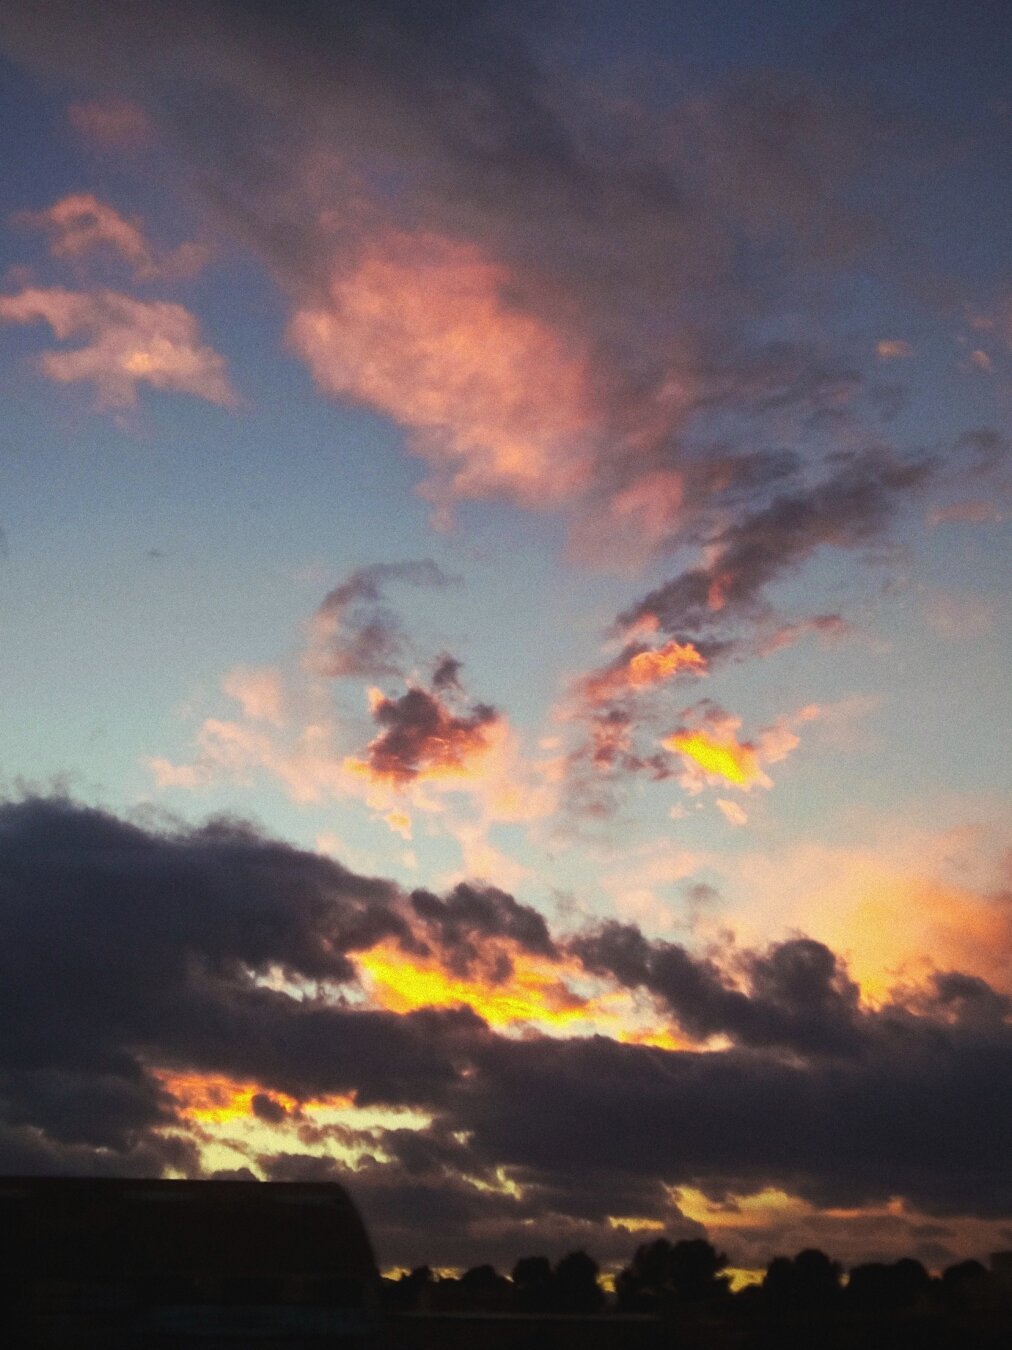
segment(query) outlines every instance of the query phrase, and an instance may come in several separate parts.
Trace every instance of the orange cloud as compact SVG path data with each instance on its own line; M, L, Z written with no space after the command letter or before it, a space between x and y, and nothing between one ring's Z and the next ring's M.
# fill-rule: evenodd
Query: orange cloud
M405 1013L425 1007L469 1007L495 1028L522 1032L534 1028L547 1034L587 1035L604 1034L624 1042L681 1050L692 1042L659 1020L656 1008L624 988L599 984L583 993L589 979L581 966L566 960L534 956L507 943L485 944L486 968L464 975L453 972L438 956L422 958L385 943L354 957L371 1001L390 1012ZM501 968L503 958L508 958L509 968L504 977Z
M746 825L748 821L748 815L738 803L727 799L717 799L715 804L730 824L740 827Z
M782 717L758 733L753 741L738 740L741 719L733 717L714 705L704 702L700 725L682 727L661 742L665 748L681 756L686 767L683 784L689 791L699 791L704 782L722 781L747 792L755 785L772 788L772 780L765 771L765 765L781 762L801 743L795 728L799 725L823 717L828 709L813 704L806 706L789 716ZM721 806L731 823L743 823L732 816Z
M590 384L584 356L538 319L506 299L511 275L472 246L438 235L387 232L368 244L353 267L334 276L325 303L296 312L289 329L289 340L324 390L374 406L415 432L414 449L435 468L438 481L434 491L445 500L504 494L530 507L563 503L590 480L587 438L594 430Z
M269 1095L283 1110L288 1111L298 1108L299 1103L294 1099L278 1092L267 1093L262 1086L250 1081L238 1081L223 1075L165 1070L156 1070L153 1075L174 1100L181 1115L186 1119L194 1122L219 1124L255 1114L252 1103L255 1096Z
M356 1094L336 1094L303 1101L250 1080L237 1080L221 1074L157 1069L152 1074L173 1100L179 1115L186 1123L201 1127L207 1145L217 1137L219 1144L228 1142L229 1128L241 1138L243 1129L252 1126L260 1131L266 1126L285 1126L287 1116L299 1121L308 1114L356 1111Z
M913 347L908 341L900 339L881 339L876 344L876 354L880 360L885 361L908 358L913 355Z
M626 693L643 690L686 672L702 675L707 673L707 661L692 643L680 643L673 640L658 648L644 649L622 657L617 664L597 674L589 676L583 683L583 691L593 703L601 703Z
M224 406L234 406L237 400L229 382L224 357L200 342L198 321L182 305L161 301L140 301L112 291L74 292L59 288L28 288L16 295L0 296L0 321L23 324L39 321L48 323L60 341L83 334L87 344L76 349L44 353L40 359L42 373L58 383L93 382L98 392L100 406L121 408L135 405L137 386L145 383L159 389L187 393Z
M352 773L396 784L450 777L469 776L491 746L490 729L499 720L494 708L479 704L464 716L456 714L435 694L418 687L411 687L398 699L388 698L378 691L371 692L371 710L374 720L384 729L369 743L364 758L349 757L344 766Z
M921 982L935 970L953 969L980 976L1003 992L1012 992L1012 923L1007 876L1002 880L983 831L968 829L933 834L897 825L879 841L854 846L801 845L773 856L752 853L734 866L742 894L734 909L734 927L740 942L751 945L800 931L827 944L847 960L850 972L868 999L880 1000L900 981Z
M401 1013L428 1006L445 1007L467 1005L495 1027L527 1023L561 1027L585 1017L588 1003L568 986L555 963L517 952L511 959L512 971L508 977L498 982L479 976L467 978L450 973L438 960L407 957L399 948L381 945L355 958L374 1000L385 1009Z

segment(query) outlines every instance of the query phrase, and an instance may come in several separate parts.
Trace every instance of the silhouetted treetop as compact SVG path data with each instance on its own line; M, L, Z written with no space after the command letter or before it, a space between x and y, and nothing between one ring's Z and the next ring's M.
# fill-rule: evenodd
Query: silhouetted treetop
M697 1304L720 1301L727 1297L730 1279L720 1273L727 1264L727 1257L703 1239L685 1239L675 1243L659 1238L638 1248L630 1265L621 1271L615 1283L619 1306L630 1311L657 1311L674 1304Z

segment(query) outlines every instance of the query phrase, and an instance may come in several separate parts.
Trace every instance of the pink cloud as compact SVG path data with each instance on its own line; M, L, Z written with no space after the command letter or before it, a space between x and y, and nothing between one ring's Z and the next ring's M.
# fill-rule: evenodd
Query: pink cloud
M23 324L39 321L48 323L59 341L83 334L86 344L72 349L43 353L38 362L45 377L59 383L90 382L95 385L100 406L118 408L133 407L139 384L188 394L231 408L237 400L228 378L225 359L200 341L198 321L183 305L162 301L142 301L108 290L77 292L58 288L27 288L16 295L0 296L0 321Z
M131 100L111 97L70 104L68 118L72 127L85 139L102 148L112 150L136 150L148 143L152 133L151 123L143 108Z
M269 668L252 669L236 668L227 674L222 681L222 691L239 702L246 716L252 720L268 722L276 726L281 726L284 720L283 709L284 697L280 672Z
M986 637L995 631L997 620L997 612L994 602L986 596L964 591L939 591L929 593L924 602L924 615L931 628L942 637L950 641L958 642Z
M318 384L330 393L367 403L412 429L414 448L436 471L431 493L441 501L504 495L527 506L558 505L589 485L592 467L588 446L597 431L585 355L536 317L516 307L508 297L510 274L473 247L439 236L388 232L367 246L354 266L333 276L325 302L297 310L289 329L290 344L308 363Z
M716 805L729 823L737 827L745 826L748 821L748 815L738 803L731 800L717 798Z
M205 264L208 254L204 246L191 241L169 252L159 253L150 242L138 218L128 219L90 193L70 194L43 211L21 213L17 218L20 222L50 233L52 254L58 258L79 259L97 249L115 252L130 265L136 277L147 279L158 277L192 275Z
M838 640L848 633L850 625L838 614L825 614L798 621L785 623L759 639L755 649L758 656L765 657L792 646L807 636L814 634L824 641Z

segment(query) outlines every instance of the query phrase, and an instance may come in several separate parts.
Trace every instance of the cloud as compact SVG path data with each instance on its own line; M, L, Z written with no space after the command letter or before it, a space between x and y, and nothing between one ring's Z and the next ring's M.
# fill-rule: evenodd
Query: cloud
M591 429L589 382L580 353L571 353L553 331L505 299L510 280L507 270L483 257L473 246L434 236L395 235L371 240L363 254L331 283L326 307L296 311L288 333L293 348L307 361L318 383L330 393L369 403L415 431L415 449L432 465L438 477L427 489L438 501L505 495L526 506L557 505L583 486L588 466L579 448Z
M388 698L377 691L372 704L372 717L381 730L369 744L362 758L347 761L352 770L395 784L447 775L467 775L473 760L480 760L490 747L490 733L500 717L494 708L480 704L463 713L453 712L435 693L413 686L397 699Z
M68 107L68 118L72 127L84 138L103 149L129 151L140 149L150 141L152 133L151 123L143 108L136 102L124 98L108 97L73 103Z
M688 1224L672 1197L677 1190L726 1199L783 1189L809 1206L858 1209L903 1196L911 1212L998 1217L1012 1214L1012 1191L998 1183L1012 1120L1006 1086L1012 1064L1008 1003L978 979L947 971L877 1010L864 1006L840 957L808 937L708 957L614 922L560 939L534 911L495 889L460 888L443 897L400 889L223 820L196 829L144 827L53 797L0 805L0 892L8 941L0 954L0 1006L8 1033L0 1049L0 1157L7 1171L197 1172L235 1139L229 1162L279 1177L312 1167L346 1179L339 1156L360 1158L349 1184L367 1211L382 1258L440 1261L466 1243L569 1241L578 1232L594 1250L611 1251L609 1214ZM490 1016L517 997L520 1017L579 1001L579 971L603 1017L609 998L647 998L712 1045L706 1051L622 1042L620 1019L597 1035L523 1034L495 1030L467 1005L485 996ZM400 1014L362 1001L372 957L377 979L419 972L417 993ZM457 1007L418 1007L439 971L449 998L458 987ZM444 1238L433 1212L455 1216ZM776 1211L764 1240L775 1244Z
M310 645L305 662L312 672L328 677L356 677L375 678L402 673L407 649L407 640L400 619L384 604L384 591L389 584L442 588L452 581L431 559L379 564L357 569L328 593L310 621ZM446 683L451 670L444 660L436 672Z
M769 633L758 638L755 649L758 656L766 656L793 645L809 634L815 634L824 641L831 642L844 636L850 630L847 621L837 614L819 614L806 619L779 624Z
M45 210L19 213L16 220L20 223L49 233L51 252L55 258L78 260L98 249L114 253L130 266L135 278L145 280L157 278L189 276L198 271L207 261L207 248L196 243L185 243L170 252L161 253L154 248L138 218L128 219L90 193L76 193L64 197Z
M245 715L253 721L266 721L278 727L284 724L284 692L281 671L269 668L254 669L236 668L228 673L222 681L222 691L239 702Z
M684 673L703 675L707 672L707 660L694 644L671 641L654 648L639 643L627 646L611 665L584 678L581 684L581 691L592 704L600 704L622 696L644 691Z
M926 620L935 633L948 640L954 642L985 638L994 633L998 625L998 608L994 600L987 595L934 589L928 592L923 598L923 613Z
M889 361L908 358L913 355L913 347L908 341L901 339L881 339L876 343L875 352L880 361Z
M647 941L637 927L608 920L597 932L575 938L571 948L590 970L611 975L627 986L642 986L665 1002L684 1031L701 1040L724 1034L745 1045L788 1046L804 1053L856 1053L861 1042L858 1020L858 990L828 947L807 939L797 939L744 958L750 992L739 987L711 960L691 956L683 946L659 940Z
M928 517L930 524L934 526L950 523L976 524L1001 523L1008 519L1008 515L994 500L976 499L968 499L932 509Z
M655 622L661 631L682 638L732 629L743 621L759 619L768 612L767 587L791 573L823 546L849 550L872 542L882 534L899 502L924 484L932 471L927 461L905 460L876 450L843 457L842 465L815 486L777 494L769 503L731 523L709 541L709 560L702 566L689 569L648 594L618 617L619 628L633 628L647 620Z
M494 877L516 885L528 870L505 853L489 835L497 825L531 822L550 816L560 792L554 759L529 759L505 714L469 697L461 677L463 662L444 650L431 661L432 677L427 687L416 675L402 675L415 648L395 611L384 602L387 588L394 584L441 588L453 581L431 560L376 564L353 571L327 595L307 624L308 641L298 666L231 671L221 688L241 706L241 715L209 716L198 726L189 762L150 755L145 762L160 789L198 791L222 780L247 785L261 772L272 776L292 799L303 803L358 799L393 832L410 841L417 816L439 820L440 831L459 845L463 866L461 878ZM325 681L336 677L377 678L393 674L404 681L399 693L371 686L365 690L368 718L334 715ZM362 745L363 726L372 726L373 736Z
M821 718L826 710L816 705L808 705L789 717L783 717L761 730L753 741L740 741L737 736L742 722L708 699L683 712L683 725L662 740L663 748L682 757L685 768L681 781L689 791L698 792L704 785L722 782L747 792L755 785L770 788L773 784L764 767L784 760L800 743L795 727Z
M738 803L731 800L718 798L715 803L718 808L730 824L741 827L748 823L748 815Z
M746 791L756 784L766 787L772 786L772 781L762 770L756 748L750 743L737 741L734 728L741 725L739 719L721 719L715 723L712 718L706 727L676 731L662 742L665 748L682 756L690 772L689 783L696 783L696 773L702 773L706 780L722 779L727 783Z
M899 271L923 292L941 260L897 253L890 234L917 217L908 165L938 138L937 128L909 125L836 79L803 78L797 72L728 78L655 106L651 78L632 76L623 97L609 99L558 61L560 10L541 8L536 25L481 3L417 15L408 5L288 6L283 16L226 1L177 0L154 11L111 0L100 22L63 0L48 0L43 9L10 14L4 40L15 57L110 93L109 69L119 72L115 96L148 103L222 226L263 258L290 299L289 340L327 393L374 406L406 428L408 447L431 466L427 489L445 516L455 501L492 497L565 516L575 554L598 561L639 561L708 532L715 514L751 508L772 471L800 486L821 454L879 423L882 402L848 347L797 329L797 302L817 278L849 285L853 268L892 287ZM868 209L868 186L887 189L888 209Z
M76 348L45 353L38 359L43 375L57 383L92 382L96 388L100 407L129 408L135 404L139 384L189 394L229 408L238 402L228 378L225 359L200 341L198 321L181 305L164 301L142 301L111 291L75 292L56 287L47 289L27 288L16 295L0 296L0 322L17 323L47 322L61 341L83 334L87 342Z
M543 916L531 907L519 904L512 896L498 890L459 884L444 900L423 888L412 892L410 902L413 912L424 920L428 930L438 937L443 947L452 947L464 971L478 958L479 947L474 944L494 938L508 939L530 953L552 958L557 952Z
M956 830L912 829L897 819L886 818L871 838L836 845L808 842L767 854L755 850L725 869L737 897L727 918L741 943L757 944L773 934L802 929L844 956L865 997L880 1002L896 984L920 985L938 968L958 969L978 975L1003 992L1009 992L1009 962L1012 957L1012 912L1009 907L1008 860L994 856L1006 833L997 827Z

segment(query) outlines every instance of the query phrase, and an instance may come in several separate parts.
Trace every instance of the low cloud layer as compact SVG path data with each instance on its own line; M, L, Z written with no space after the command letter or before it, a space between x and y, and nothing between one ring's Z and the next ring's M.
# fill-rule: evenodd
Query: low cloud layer
M2 1059L1 1165L8 1170L199 1171L204 1126L189 1119L164 1082L204 1076L260 1086L240 1095L258 1129L290 1129L285 1146L249 1135L249 1164L271 1175L340 1174L364 1203L384 1259L444 1259L464 1245L449 1237L442 1252L431 1206L450 1207L472 1248L482 1233L533 1244L609 1233L608 1215L632 1214L691 1229L671 1201L671 1188L695 1188L714 1197L779 1187L814 1204L853 1208L900 1196L915 1210L946 1216L1010 1217L1012 1194L999 1180L1012 1117L1010 1004L978 978L949 972L873 1011L861 1004L843 962L821 943L798 939L716 960L612 922L577 934L551 934L542 917L503 892L462 887L444 897L400 889L223 820L192 831L154 830L57 798L9 802L0 809L0 868L6 933L0 999L8 1028ZM688 1039L683 1050L624 1043L617 1035L560 1037L491 1028L463 999L455 1006L385 1011L362 1001L358 957L376 949L440 966L450 976L511 986L512 961L489 964L494 953L553 964L561 976L648 995ZM360 1111L414 1111L416 1124L327 1123L308 1104L350 1101ZM367 1145L372 1159L343 1172L333 1152L335 1139Z

